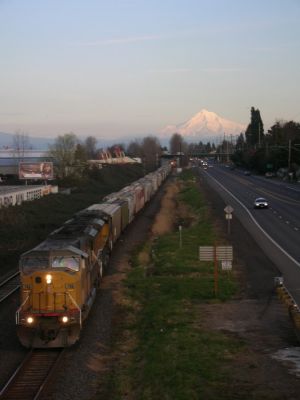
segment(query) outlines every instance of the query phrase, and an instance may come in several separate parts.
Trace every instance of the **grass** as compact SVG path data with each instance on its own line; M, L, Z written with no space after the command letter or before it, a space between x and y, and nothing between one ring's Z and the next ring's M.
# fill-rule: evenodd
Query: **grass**
M180 202L187 204L194 216L194 223L187 227L183 219L183 241L180 249L178 231L159 237L153 242L149 242L133 256L133 268L126 279L127 293L132 305L123 309L123 324L122 329L131 340L131 350L119 365L111 373L108 380L102 387L102 394L109 394L109 398L115 400L126 398L141 400L153 400L220 399L229 399L233 398L224 389L230 379L230 372L227 361L244 348L242 343L219 332L207 330L203 324L206 316L201 314L199 305L229 300L236 291L235 281L230 274L220 273L218 299L214 294L213 263L203 263L198 260L198 248L200 244L211 245L217 240L206 205L189 172L185 172L182 177L183 187L179 195ZM140 264L138 253L148 251L152 254L151 266ZM122 346L121 341L117 341L116 345Z

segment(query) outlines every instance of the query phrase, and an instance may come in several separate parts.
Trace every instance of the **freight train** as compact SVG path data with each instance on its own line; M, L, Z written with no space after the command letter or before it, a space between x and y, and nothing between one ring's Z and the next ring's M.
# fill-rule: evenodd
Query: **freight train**
M94 301L104 271L108 264L112 250L116 242L125 229L155 193L169 173L171 168L168 164L147 175L116 193L109 194L98 204L94 204L80 211L52 233L41 243L31 250L22 254L20 258L20 306L16 313L17 334L22 345L28 348L68 347L77 342L80 337L83 324L87 317Z

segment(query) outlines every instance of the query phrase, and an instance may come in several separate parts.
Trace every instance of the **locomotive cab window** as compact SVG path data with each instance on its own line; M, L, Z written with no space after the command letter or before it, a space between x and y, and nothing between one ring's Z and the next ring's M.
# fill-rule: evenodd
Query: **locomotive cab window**
M28 273L32 272L36 270L47 269L49 264L48 258L40 257L26 257L28 258L23 258L21 262L22 270L25 274Z
M77 257L66 257L61 256L57 257L54 257L52 261L52 268L57 268L68 269L74 271L79 271L80 261L81 260Z

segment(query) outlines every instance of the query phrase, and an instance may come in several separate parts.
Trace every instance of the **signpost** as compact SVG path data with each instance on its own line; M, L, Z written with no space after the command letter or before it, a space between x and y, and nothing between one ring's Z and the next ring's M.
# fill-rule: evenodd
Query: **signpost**
M183 226L179 225L179 243L181 249L182 247L182 227Z
M222 261L222 270L232 270L233 250L233 246L218 246L199 246L199 261L214 261L214 292L216 297L218 294L218 261Z
M225 217L228 222L227 227L227 233L230 234L230 221L232 218L232 214L234 210L230 205L228 205L224 208L225 214L226 212Z

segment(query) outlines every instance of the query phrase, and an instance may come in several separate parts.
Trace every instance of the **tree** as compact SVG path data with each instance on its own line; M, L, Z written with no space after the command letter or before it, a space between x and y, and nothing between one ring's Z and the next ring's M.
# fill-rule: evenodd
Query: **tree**
M144 138L141 144L141 152L146 171L151 171L155 169L159 166L159 160L162 153L161 148L160 142L159 141L156 137L152 136L149 136Z
M86 153L88 159L95 159L97 154L97 140L95 137L91 136L90 136L85 139L84 145Z
M126 152L131 157L142 157L142 151L141 142L137 140L133 140L135 141L132 141L128 144Z
M77 143L74 156L74 161L75 159L76 164L78 164L86 162L89 158L87 152L86 146L80 143Z
M75 158L78 141L77 136L71 132L57 137L53 145L50 145L49 151L49 155L54 158L57 172L57 176L60 178L65 178L70 174L71 168L75 163Z
M241 133L238 137L236 143L236 150L243 151L245 146L245 139L243 133Z
M266 135L269 145L276 145L278 146L287 144L290 139L293 142L300 142L300 124L293 121L287 121L289 122L281 121L277 121L268 131L267 135Z
M187 146L184 146L184 141L182 136L178 133L174 133L171 138L170 141L170 153L172 154L176 154L181 153L183 152L183 148Z
M263 123L260 115L260 111L259 110L254 108L255 107L251 107L251 121L246 130L245 134L246 138L246 142L249 147L256 147L260 148L264 141L264 132Z
M29 149L30 148L30 144L28 135L26 133L22 132L18 132L14 134L12 141L12 146L17 158L21 158L24 157L25 150Z
M293 121L277 121L268 131L266 136L267 152L267 160L268 164L273 166L274 169L276 169L289 166L291 168L297 169L296 165L300 165L300 153L299 149L300 143L300 124Z

